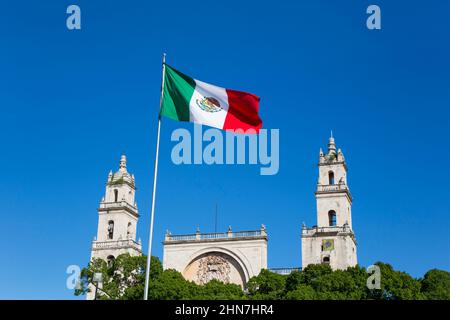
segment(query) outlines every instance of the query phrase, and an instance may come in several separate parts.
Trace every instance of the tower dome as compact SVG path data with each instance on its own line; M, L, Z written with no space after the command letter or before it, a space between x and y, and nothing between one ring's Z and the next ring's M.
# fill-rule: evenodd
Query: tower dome
M119 170L114 173L114 174L109 176L108 185L117 185L126 183L134 187L135 181L134 182L134 177L132 174L128 173L126 165L126 157L123 153L122 155L119 164Z

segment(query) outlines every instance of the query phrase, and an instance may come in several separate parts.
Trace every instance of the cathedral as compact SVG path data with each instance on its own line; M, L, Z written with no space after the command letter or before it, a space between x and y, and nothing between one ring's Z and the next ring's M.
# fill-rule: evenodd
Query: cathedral
M173 235L167 230L163 244L163 269L174 269L180 272L186 279L202 285L213 279L228 283L235 283L244 288L249 279L268 267L267 258L267 247L268 235L265 225L257 229L248 231L233 231L231 227L224 233L202 233L198 230L194 234ZM347 182L347 167L342 150L336 148L334 139L331 135L328 144L328 149L326 153L319 149L318 178L315 194L317 207L317 224L310 228L302 226L301 234L302 268L310 264L329 264L332 269L344 269L357 264L355 235L352 228L352 197ZM119 254L128 253L133 256L142 254L141 240L136 241L136 232L139 215L135 195L135 177L127 171L126 157L122 154L118 171L109 173L106 184L105 194L100 202L98 210L98 225L97 234L92 244L91 259L100 258L111 264ZM287 274L300 268L282 268L269 270L282 274ZM93 298L92 293L89 293L87 299Z

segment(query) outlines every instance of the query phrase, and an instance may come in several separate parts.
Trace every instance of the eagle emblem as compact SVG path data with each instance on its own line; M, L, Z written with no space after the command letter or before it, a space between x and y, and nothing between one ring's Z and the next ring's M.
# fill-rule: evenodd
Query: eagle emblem
M213 113L222 110L220 103L216 98L212 97L205 97L202 99L196 99L196 104L203 110L207 112Z

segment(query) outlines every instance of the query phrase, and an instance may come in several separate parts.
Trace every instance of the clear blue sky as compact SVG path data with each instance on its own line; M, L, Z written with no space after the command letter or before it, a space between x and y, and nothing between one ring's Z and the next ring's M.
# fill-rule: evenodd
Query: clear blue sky
M348 161L350 187L354 197L353 225L358 241L358 260L364 267L380 259L417 277L432 268L450 269L449 241L450 213L449 205L450 177L447 162L450 157L449 121L450 117L450 29L448 21L450 3L446 1L267 1L75 1L18 1L5 3L0 10L0 47L1 167L0 298L46 298L74 299L72 291L65 288L67 266L73 264L84 266L89 262L91 242L97 229L97 207L102 196L109 169L116 170L121 152L127 153L129 171L135 174L138 188L137 199L141 215L137 235L147 244L162 52L166 51L169 63L189 75L217 85L255 93L261 97L260 112L265 128L280 128L280 170L277 176L260 176L258 166L175 166L170 160L170 132L179 127L192 129L192 125L167 120L163 122L154 245L154 253L162 258L162 241L166 228L175 233L193 233L198 225L205 232L214 230L214 205L219 202L219 228L224 231L231 224L235 230L257 229L264 222L269 232L268 258L270 267L299 266L301 261L300 236L301 222L314 226L316 218L314 193L319 147L325 148L331 128ZM68 31L65 25L66 7L75 2L82 11L82 31ZM365 26L367 5L379 4L382 11L382 31L369 31Z

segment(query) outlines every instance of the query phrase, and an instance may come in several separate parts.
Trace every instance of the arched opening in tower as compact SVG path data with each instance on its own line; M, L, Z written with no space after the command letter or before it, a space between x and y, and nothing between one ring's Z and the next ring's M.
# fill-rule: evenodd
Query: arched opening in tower
M329 171L328 175L329 181L329 185L333 185L335 184L334 173L333 171Z
M328 213L329 222L329 226L336 226L336 212L334 210L330 210Z

